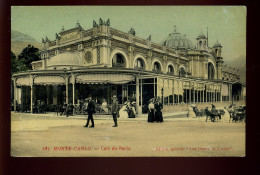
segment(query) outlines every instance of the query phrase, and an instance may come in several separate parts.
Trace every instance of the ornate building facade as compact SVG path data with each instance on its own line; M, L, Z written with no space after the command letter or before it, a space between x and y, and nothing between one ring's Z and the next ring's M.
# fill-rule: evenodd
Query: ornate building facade
M221 44L217 41L212 48L208 46L208 37L201 32L196 39L195 45L187 36L177 32L176 27L173 33L169 34L167 39L160 44L153 43L150 36L146 39L139 38L135 36L135 32L133 28L127 33L115 29L110 26L110 20L104 21L101 18L98 25L94 20L92 29L84 30L78 22L75 28L65 30L64 27L58 35L56 32L56 40L51 41L46 37L42 41L44 48L41 52L41 60L32 63L32 70L16 74L12 77L14 84L14 102L32 108L35 100L42 100L49 106L66 103L78 104L80 99L84 99L90 95L99 103L105 98L111 104L111 97L116 94L121 105L127 99L136 101L136 106L138 113L145 112L144 106L148 104L149 99L157 96L162 97L162 101L166 108L171 105L182 104L217 102L245 99L245 86L240 82L238 71L223 65L222 48Z

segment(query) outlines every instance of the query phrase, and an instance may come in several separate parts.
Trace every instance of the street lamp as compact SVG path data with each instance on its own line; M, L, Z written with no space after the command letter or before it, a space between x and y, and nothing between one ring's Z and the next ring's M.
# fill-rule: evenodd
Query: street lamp
M163 104L163 100L164 102L163 97L163 90L164 92L163 86L161 90L162 98L162 106Z

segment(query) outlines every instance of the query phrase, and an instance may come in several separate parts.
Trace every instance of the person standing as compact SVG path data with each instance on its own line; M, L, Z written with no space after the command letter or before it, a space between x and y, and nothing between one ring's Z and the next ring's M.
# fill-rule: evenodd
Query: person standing
M163 106L161 102L160 101L160 97L157 97L156 102L154 106L155 110L155 119L156 121L161 123L162 122L163 122L162 112L161 111L163 108Z
M101 106L103 111L107 114L108 113L108 109L106 100L104 98Z
M87 108L88 117L86 125L83 127L88 127L89 121L91 120L92 125L89 127L93 128L94 127L94 123L93 114L95 111L95 104L93 100L92 101L92 97L89 97L89 100Z
M119 115L119 109L117 99L115 95L112 97L112 101L113 100L111 112L113 117L114 122L114 126L112 127L117 127L118 126L117 121L117 119Z
M148 107L148 122L153 122L154 120L154 100L152 99L150 99Z

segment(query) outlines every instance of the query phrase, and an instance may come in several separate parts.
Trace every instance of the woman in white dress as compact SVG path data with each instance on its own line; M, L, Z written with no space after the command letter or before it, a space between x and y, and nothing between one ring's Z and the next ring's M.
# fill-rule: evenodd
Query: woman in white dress
M101 106L102 107L102 111L103 109L105 113L108 113L108 109L106 100L104 98Z
M154 122L154 112L155 114L154 109L154 99L150 99L148 107L148 122Z
M222 117L221 121L226 122L228 122L230 119L230 115L226 107L224 107L224 111L225 113L226 114L222 115Z
M127 119L128 117L127 107L127 103L125 102L121 109L120 108L119 113L120 119Z

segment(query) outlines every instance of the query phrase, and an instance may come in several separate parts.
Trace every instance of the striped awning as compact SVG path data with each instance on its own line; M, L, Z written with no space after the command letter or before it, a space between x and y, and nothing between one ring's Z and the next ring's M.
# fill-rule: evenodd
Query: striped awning
M30 86L30 78L28 77L19 77L18 79L17 77L16 84L18 86Z
M59 76L37 76L36 78L35 76L34 83L36 85L64 85L65 83L65 79L63 77Z
M83 75L78 75L76 78L76 83L91 84L124 84L135 80L135 77L133 75L123 74L81 74Z

